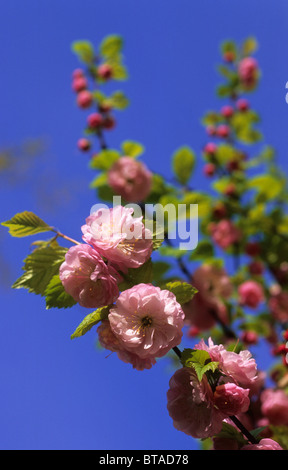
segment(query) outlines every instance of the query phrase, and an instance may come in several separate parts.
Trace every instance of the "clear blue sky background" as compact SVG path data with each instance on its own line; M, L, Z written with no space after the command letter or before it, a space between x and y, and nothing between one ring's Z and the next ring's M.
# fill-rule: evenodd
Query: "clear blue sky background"
M88 187L92 175L86 164L86 158L76 150L76 141L82 134L85 113L76 108L71 87L71 72L79 64L69 48L73 40L86 38L97 45L105 35L113 33L123 35L125 42L125 56L130 75L129 82L119 85L129 96L132 104L125 112L117 115L118 126L108 137L109 146L118 147L125 138L143 142L146 148L145 160L148 166L170 178L170 158L175 149L184 144L190 145L198 155L207 138L199 120L206 110L221 105L214 92L219 79L214 68L219 59L219 45L223 39L231 38L241 41L247 36L254 35L261 45L257 56L262 68L262 80L258 92L252 98L253 106L261 113L266 141L277 149L280 165L287 173L288 107L285 101L285 85L288 80L288 5L286 0L271 1L241 0L136 0L11 0L2 4L0 20L0 110L0 147L18 146L28 138L45 138L47 149L44 154L19 181L18 186L1 179L1 221L8 219L17 212L31 210L72 237L80 239L80 228L96 199ZM23 290L14 291L1 286L0 395L0 449L193 449L199 447L191 438L175 430L166 410L166 393L171 373L168 361L162 360L150 371L138 372L115 358L95 349L95 334L91 332L81 339L71 341L70 336L87 312L79 308L45 311L44 299L29 294ZM29 249L30 239L11 239L3 228L0 232L2 264L7 284L21 275L21 264ZM197 169L197 187L204 190L207 186L199 165ZM267 356L257 358L265 364Z

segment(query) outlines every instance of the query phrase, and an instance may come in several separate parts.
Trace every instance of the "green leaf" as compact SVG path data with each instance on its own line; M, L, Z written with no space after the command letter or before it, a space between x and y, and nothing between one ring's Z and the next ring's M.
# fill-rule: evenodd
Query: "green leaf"
M153 278L153 264L151 258L138 268L129 268L127 273L122 273L123 278L123 282L119 286L119 290L122 291L130 288L137 284L144 283L151 283Z
M215 438L224 439L231 439L234 441L238 442L240 448L241 447L247 444L247 442L244 438L242 434L236 427L229 424L225 422L223 422L221 431L215 436L214 435Z
M101 151L91 159L90 163L90 167L93 169L102 170L109 170L114 163L120 158L120 154L117 150L109 149L105 149Z
M90 188L92 189L101 187L107 185L107 172L104 172L96 176L90 184Z
M129 100L122 91L116 91L110 96L109 100L114 108L118 110L123 110L127 108L129 104Z
M79 40L81 41L76 41L72 43L72 49L77 55L80 61L85 62L83 63L89 64L94 61L95 55L93 46L89 41L85 40Z
M98 308L97 310L87 315L76 329L72 335L71 334L71 339L73 339L85 335L90 329L101 321L107 319L109 314L110 306L106 306L104 307Z
M112 69L112 75L114 80L126 80L128 77L128 73L126 68L123 64L116 62L115 63L111 63Z
M54 244L53 246L49 245L35 249L24 261L24 265L22 269L26 272L13 284L12 288L18 289L19 288L26 288L30 292L44 296L48 285L53 277L54 276L59 273L59 268L65 259L65 255L68 249Z
M272 434L271 439L272 439L279 443L281 447L285 450L288 450L288 426L286 425L276 425L278 426L273 425L269 425L269 430L271 430Z
M242 47L242 51L244 56L249 56L255 52L257 51L258 45L257 40L253 37L248 37L244 42Z
M228 52L232 52L236 55L237 54L237 50L235 42L232 40L225 40L221 45L221 52L224 53Z
M172 257L177 259L183 257L186 253L186 251L176 247L165 246L161 246L159 250L160 254L163 256Z
M269 174L260 175L253 177L255 178L250 179L249 184L250 189L255 189L263 196L265 200L269 200L275 198L280 194L283 189L283 181L280 179L273 176Z
M121 36L117 35L110 35L103 39L103 40L100 46L100 53L107 59L113 59L116 57L118 57L122 50L123 44L123 40Z
M153 264L153 282L158 283L163 283L165 274L169 271L171 267L170 264L163 261L154 261Z
M193 260L204 260L208 258L212 258L214 255L214 249L213 245L210 240L202 240L201 242L200 240L196 248L191 252L190 259Z
M197 289L190 284L185 282L177 281L175 282L170 282L164 285L162 288L168 290L173 293L176 297L177 303L178 301L181 305L186 303L190 301L198 291L197 290Z
M122 145L121 145L123 153L125 156L129 156L135 158L136 158L142 154L144 153L145 149L143 145L137 142L133 141L127 141L123 142Z
M23 237L43 232L51 231L53 229L36 215L33 212L26 211L17 214L11 219L1 224L2 225L8 227L10 235L17 237Z
M195 156L193 151L188 147L184 146L176 151L173 156L172 159L173 166L173 170L177 178L180 183L185 185L189 180L193 171L195 163Z
M74 306L76 302L65 290L58 274L57 274L52 277L45 291L46 303L46 309L55 308L68 308Z
M184 367L189 367L194 369L197 375L198 380L201 381L203 377L203 375L209 371L214 372L218 369L219 362L212 362L210 356L208 352L204 350L200 350L184 349L181 355L181 361Z

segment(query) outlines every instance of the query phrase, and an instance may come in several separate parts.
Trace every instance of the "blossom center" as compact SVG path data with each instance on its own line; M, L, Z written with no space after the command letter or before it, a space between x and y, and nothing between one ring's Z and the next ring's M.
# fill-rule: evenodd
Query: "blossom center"
M143 329L144 329L151 326L152 324L152 318L148 316L146 316L141 319L141 323L140 328Z

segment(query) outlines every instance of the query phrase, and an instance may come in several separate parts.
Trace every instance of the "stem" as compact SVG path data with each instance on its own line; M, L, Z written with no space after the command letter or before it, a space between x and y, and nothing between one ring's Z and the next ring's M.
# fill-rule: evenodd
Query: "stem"
M177 257L177 262L180 269L185 276L190 283L191 281L191 274L187 267L186 266L181 256L178 259ZM164 233L165 242L166 242L168 246L173 247L173 245L169 239L167 235L167 233Z
M173 350L180 360L181 360L182 354L180 350L176 345L174 348L173 346Z
M231 416L229 417L237 427L242 433L251 443L252 444L258 444L258 441L245 427L238 419L236 416Z
M56 233L57 237L61 237L66 240L71 242L77 245L80 245L81 243L63 234L55 229L52 229L53 232Z

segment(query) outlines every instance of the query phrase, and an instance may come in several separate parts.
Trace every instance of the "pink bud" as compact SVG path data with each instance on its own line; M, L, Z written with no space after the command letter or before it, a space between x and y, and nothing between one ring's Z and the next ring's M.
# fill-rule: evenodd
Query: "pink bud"
M214 164L210 163L208 163L204 166L204 170L203 170L205 175L208 176L213 176L215 173L216 168Z
M248 100L244 99L240 99L236 102L236 106L239 111L247 111L249 108L249 104Z
M112 116L108 116L104 118L103 123L103 127L107 130L115 129L114 128L116 123L114 118Z
M97 73L99 77L105 80L109 80L111 77L112 79L113 71L112 67L108 64L104 63L105 64L101 64L98 68Z
M77 93L78 93L83 90L86 89L88 84L87 80L84 76L80 76L80 77L75 78L72 83L72 89Z
M253 345L257 344L258 340L258 336L256 332L246 330L248 331L244 331L241 337L241 339L245 344L249 345Z
M103 124L103 118L101 114L99 113L93 113L89 115L87 119L88 126L91 128L96 129L100 128Z
M209 136L215 136L217 134L217 130L215 126L207 126L206 131Z
M227 106L222 107L221 111L221 115L226 118L228 118L232 117L232 116L234 112L234 110L232 106L227 105Z
M258 256L260 253L260 248L259 243L251 241L253 242L247 242L245 249L246 254L253 257L256 256Z
M84 77L84 71L82 69L78 68L79 69L75 69L72 74L72 77L73 79L80 78Z
M264 270L264 266L262 262L258 261L254 260L256 261L251 262L249 266L249 272L253 275L259 275L263 274Z
M210 155L215 154L217 150L217 145L212 142L210 142L206 144L204 148L204 153L206 153Z
M85 138L80 138L77 143L78 148L82 151L86 151L90 150L91 146L91 144L89 140Z
M93 97L92 93L87 90L83 90L79 92L77 96L77 104L80 108L85 109L90 107L93 101Z
M220 125L217 129L217 136L221 138L227 138L230 134L230 129L227 125L223 124L224 125Z
M240 305L245 305L251 308L257 308L260 303L264 301L265 298L264 293L262 286L258 282L252 281L246 281L240 285L238 289L238 292Z

